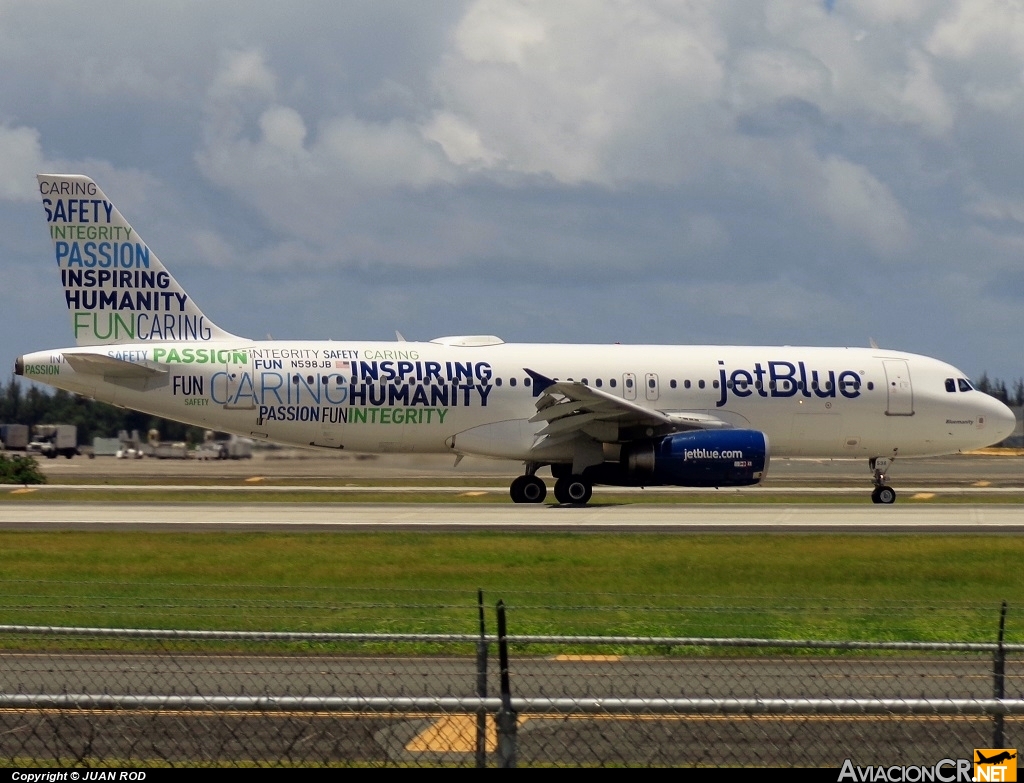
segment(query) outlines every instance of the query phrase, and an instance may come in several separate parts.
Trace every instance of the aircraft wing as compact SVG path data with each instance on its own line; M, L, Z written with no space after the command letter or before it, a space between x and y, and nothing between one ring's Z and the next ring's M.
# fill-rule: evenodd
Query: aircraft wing
M63 357L76 373L101 376L104 381L141 391L168 385L168 369L164 366L151 363L136 363L98 354L78 353L64 353Z
M729 423L705 412L689 411L663 411L653 410L576 381L556 381L524 367L533 381L535 392L539 391L540 395L536 402L537 414L531 418L530 422L547 422L546 426L537 433L538 437L555 438L581 432L602 441L618 441L618 431L623 428L646 427L672 431L729 428Z

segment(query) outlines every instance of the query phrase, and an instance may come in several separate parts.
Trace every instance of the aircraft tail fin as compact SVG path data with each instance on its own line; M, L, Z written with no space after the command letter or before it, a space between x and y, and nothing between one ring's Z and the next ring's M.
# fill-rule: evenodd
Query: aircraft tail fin
M95 183L84 175L39 174L37 178L77 346L157 341L209 341L235 338L207 318Z

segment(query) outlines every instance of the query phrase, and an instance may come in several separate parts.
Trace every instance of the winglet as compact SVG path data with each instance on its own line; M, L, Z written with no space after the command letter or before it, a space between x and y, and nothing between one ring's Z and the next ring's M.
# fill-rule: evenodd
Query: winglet
M537 397L544 393L547 389L557 382L528 368L523 368L525 372L529 375L533 382L533 396Z

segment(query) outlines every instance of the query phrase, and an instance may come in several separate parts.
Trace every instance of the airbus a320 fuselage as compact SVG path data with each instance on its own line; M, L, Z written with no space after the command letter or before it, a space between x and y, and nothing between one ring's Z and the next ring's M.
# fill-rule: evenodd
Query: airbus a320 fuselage
M559 503L586 504L594 485L744 487L764 480L771 457L867 458L873 473L873 501L887 505L896 499L885 474L893 459L947 454L983 447L1008 437L1015 425L1013 413L999 401L976 390L962 371L930 357L874 348L716 346L508 344L493 336L456 336L421 342L329 341L253 341L227 333L208 319L91 179L78 175L39 175L38 182L77 346L26 354L15 363L19 375L95 399L195 425L295 446L373 453L445 453L522 460L525 472L511 483L514 502L543 503L548 491L537 470L550 465Z

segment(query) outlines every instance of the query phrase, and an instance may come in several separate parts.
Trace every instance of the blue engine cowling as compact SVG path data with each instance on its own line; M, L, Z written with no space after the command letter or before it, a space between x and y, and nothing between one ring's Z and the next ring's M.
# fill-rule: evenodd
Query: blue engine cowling
M698 487L746 486L760 483L766 475L769 461L769 444L764 433L753 430L732 429L711 431L703 430L672 434L663 438L624 444L619 462L606 463L587 469L583 475L595 483L632 486L651 486L664 485Z

